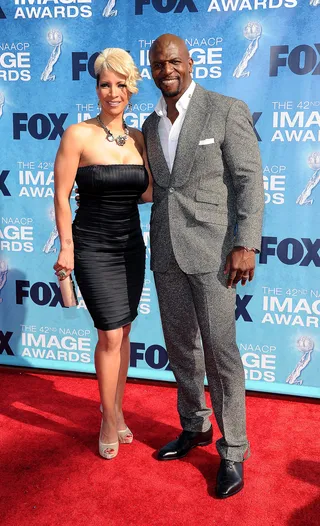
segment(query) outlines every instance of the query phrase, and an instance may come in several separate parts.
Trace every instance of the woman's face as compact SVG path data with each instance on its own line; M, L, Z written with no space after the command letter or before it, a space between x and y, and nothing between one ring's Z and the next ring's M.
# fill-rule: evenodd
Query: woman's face
M101 110L105 113L112 116L116 116L123 113L129 101L130 95L131 95L126 86L126 77L120 74L104 69L103 69L100 75L99 85L97 88L97 93L101 106Z

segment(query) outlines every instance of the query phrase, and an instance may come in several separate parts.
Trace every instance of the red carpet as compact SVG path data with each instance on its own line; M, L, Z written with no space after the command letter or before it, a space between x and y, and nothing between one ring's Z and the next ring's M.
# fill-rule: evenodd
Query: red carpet
M180 428L175 408L176 392L174 387L128 383L125 408L128 424L136 435L133 445L121 445L118 457L110 462L97 455L98 432L100 420L96 379L34 374L1 368L0 373L1 380L0 521L2 526L25 526L29 525L58 526L249 526L311 526L320 524L319 482L320 478L320 426L319 407L316 401L249 395L247 399L249 436L251 440L252 455L245 465L245 488L241 493L227 500L220 501L214 497L214 483L219 461L214 445L204 448L196 448L183 461L157 462L154 457L155 450L178 434ZM219 435L214 422L215 437Z

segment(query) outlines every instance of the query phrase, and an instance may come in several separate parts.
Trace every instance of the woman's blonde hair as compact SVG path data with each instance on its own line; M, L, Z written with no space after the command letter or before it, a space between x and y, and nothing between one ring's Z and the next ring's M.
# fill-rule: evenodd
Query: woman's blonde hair
M99 86L100 76L103 69L111 70L115 73L125 76L126 80L127 88L130 93L138 93L137 81L142 79L141 78L140 74L130 54L121 48L105 48L98 56L94 64L94 70L97 81L97 86Z

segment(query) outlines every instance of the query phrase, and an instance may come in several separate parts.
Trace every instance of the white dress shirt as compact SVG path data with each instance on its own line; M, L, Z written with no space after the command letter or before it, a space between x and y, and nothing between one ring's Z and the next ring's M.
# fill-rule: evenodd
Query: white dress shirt
M189 87L176 103L176 109L178 110L179 114L173 124L171 122L167 116L167 105L162 95L155 108L155 111L160 118L158 128L159 135L162 148L170 173L171 173L174 162L179 136L185 117L187 109L196 86L195 82L193 80Z

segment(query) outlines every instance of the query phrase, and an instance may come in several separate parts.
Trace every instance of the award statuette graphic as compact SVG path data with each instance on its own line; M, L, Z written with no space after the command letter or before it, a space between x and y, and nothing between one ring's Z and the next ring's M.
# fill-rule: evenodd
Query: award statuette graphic
M3 109L5 102L5 96L3 92L0 92L0 118L2 117L3 113Z
M60 56L63 37L62 33L58 30L50 30L47 35L47 40L50 45L54 47L53 48L47 64L41 76L41 81L54 81L56 77L53 73L52 75L53 68Z
M233 77L237 78L246 77L250 77L250 71L245 71L248 65L249 60L253 57L257 50L259 45L259 39L262 33L262 27L260 23L256 22L249 22L244 28L243 34L250 42L250 43L243 56L240 62L233 72Z
M320 0L310 0L310 4L308 5L315 6L319 6L320 4Z
M320 152L314 152L308 157L307 162L309 166L314 172L303 191L296 200L296 204L303 205L312 205L314 200L309 198L314 188L316 187L320 180Z
M117 16L118 11L115 9L114 9L116 2L116 0L108 0L108 2L103 11L102 16L105 17L110 17Z
M6 262L4 260L0 260L0 292L6 284L8 271L8 266ZM3 300L0 296L0 304L1 304Z
M307 366L311 360L311 354L314 349L314 341L309 337L300 337L297 341L297 346L300 352L304 353L303 354L292 373L286 378L286 383L294 385L302 385L303 381L298 379L302 372Z
M48 239L45 244L43 248L43 252L48 254L49 253L56 253L58 248L54 247L55 241L58 237L58 233L55 221L55 214L53 206L49 211L49 215L54 224L54 227L50 234Z

